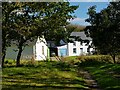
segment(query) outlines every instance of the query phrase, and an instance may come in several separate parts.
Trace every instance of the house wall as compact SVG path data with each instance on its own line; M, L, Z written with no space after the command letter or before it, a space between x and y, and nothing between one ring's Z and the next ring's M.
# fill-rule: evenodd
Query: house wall
M87 49L88 49L88 45L87 47L84 43L82 46L81 44L80 50L80 54L78 55L84 55L88 54ZM82 50L81 51L81 49L82 49Z
M58 51L56 55L61 56L78 56L83 55L92 54L93 48L88 48L90 44L91 47L91 45L92 41L89 42L89 44L85 43L81 43L80 41L74 41L74 43L68 43L67 45L57 46L57 51Z
M70 56L75 56L84 55L88 54L88 46L92 43L92 40L89 44L89 45L86 45L86 43L82 43L78 41L74 41L74 43L68 43L67 48L68 50L67 55ZM93 48L90 48L90 52L93 51ZM76 49L76 50L75 51L75 49Z
M11 59L16 60L18 52L18 49L16 45L12 45L12 46L7 48L6 53L6 59ZM26 46L23 51L21 57L22 60L30 60L32 58L33 54L33 48L32 47L34 46Z
M22 53L21 58L23 60L31 60L34 56L35 60L46 60L46 58L48 58L50 53L49 52L49 48L47 47L45 39L41 39L41 41L38 37L37 43L36 41L35 45L27 46L25 47ZM6 59L11 59L16 60L18 52L18 50L16 46L17 45L12 45L12 46L7 48L6 57Z
M68 56L79 56L80 54L80 42L76 41L73 43L68 43L68 48L67 46L68 50ZM74 50L75 48L76 50L75 51L77 52L74 52ZM74 45L74 43L75 43L75 44Z
M46 43L45 39L39 39L38 37L38 39L34 47L33 46L34 50L35 60L46 60L48 55L48 51L49 51L47 46Z

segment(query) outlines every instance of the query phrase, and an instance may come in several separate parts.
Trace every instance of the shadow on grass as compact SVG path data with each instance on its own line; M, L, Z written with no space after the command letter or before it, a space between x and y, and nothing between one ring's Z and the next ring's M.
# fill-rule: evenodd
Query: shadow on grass
M1 89L4 90L87 90L89 89L75 87L71 87L61 86L54 86L50 85L38 86L34 86L24 85L20 86L18 85L14 85L11 87Z
M61 89L68 90L68 89L73 90L86 90L87 87L84 81L81 77L77 75L77 72L75 67L71 66L67 63L63 62L39 62L38 64L32 67L28 65L29 66L17 67L10 67L12 68L7 67L3 69L3 89L1 90L22 90L20 89L27 90L47 90L45 89L50 90L56 89L57 90ZM72 68L75 71L71 71Z
M96 61L94 62L86 61L84 62L80 64L79 63L79 67L85 68L84 69L89 71L90 73L98 83L103 90L120 90L120 78L117 77L120 77L120 64L116 64L101 62Z

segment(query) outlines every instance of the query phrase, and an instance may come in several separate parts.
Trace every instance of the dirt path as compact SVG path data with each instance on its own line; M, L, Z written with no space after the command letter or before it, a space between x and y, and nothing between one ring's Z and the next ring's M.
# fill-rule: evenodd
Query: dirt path
M101 89L100 88L97 83L92 77L88 71L80 70L79 69L79 73L82 77L83 75L84 80L88 87L88 90L103 90Z

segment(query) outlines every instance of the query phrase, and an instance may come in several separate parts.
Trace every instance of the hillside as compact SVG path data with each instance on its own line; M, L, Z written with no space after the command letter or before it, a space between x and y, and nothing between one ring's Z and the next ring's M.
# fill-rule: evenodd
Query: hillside
M79 32L84 30L86 26L79 25L75 25L71 24L66 27L69 28L73 29L73 32Z

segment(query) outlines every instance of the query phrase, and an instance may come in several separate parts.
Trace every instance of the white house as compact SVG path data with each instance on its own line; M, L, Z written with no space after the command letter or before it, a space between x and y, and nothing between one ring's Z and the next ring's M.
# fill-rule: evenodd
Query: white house
M78 41L74 41L74 43L68 43L67 48L68 52L67 53L68 56L78 56L83 55L92 54L93 48L89 48L90 44L91 46L91 40L89 44L84 43L80 44L82 43Z
M33 58L33 56L35 60L47 60L45 59L49 58L51 51L50 53L49 49L51 46L54 53L55 51L56 55L61 56L77 56L91 54L93 53L94 49L92 46L92 39L89 37L85 37L87 36L83 33L85 32L73 32L72 31L71 36L79 36L81 39L81 41L73 40L73 42L66 43L62 41L60 41L60 45L59 46L55 46L55 45L54 41L47 41L47 43L44 37L41 38L39 37L32 42L28 42L27 44L29 45L25 47L22 53L21 58L21 59L25 60L29 60ZM15 60L17 56L18 51L17 47L13 44L12 46L7 48L6 59L13 59Z
M77 36L81 38L81 41L75 41L73 38L73 42L70 43L70 42L60 46L57 46L57 51L58 49L57 55L60 56L77 56L91 54L93 53L94 49L92 46L92 39L89 37L85 37L87 36L83 33L85 32L73 32L72 31L71 36Z
M41 38L39 37L32 42L27 42L28 46L25 47L22 53L21 58L23 60L29 60L33 58L36 60L47 60L45 59L49 58L49 49L46 42L45 38L43 37ZM9 46L6 51L6 59L14 59L15 60L17 56L18 52L18 50L15 44L12 44L10 48Z

